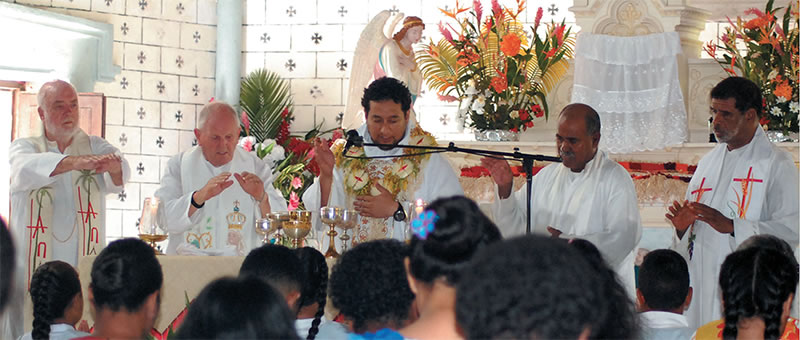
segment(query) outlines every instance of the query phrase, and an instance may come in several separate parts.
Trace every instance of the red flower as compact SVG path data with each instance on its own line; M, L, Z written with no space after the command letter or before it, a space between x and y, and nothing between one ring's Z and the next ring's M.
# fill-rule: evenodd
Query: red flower
M516 133L519 132L519 129L516 127L512 128L509 130Z
M492 77L491 84L492 88L498 93L501 93L507 89L507 80L504 74L497 74L499 75L493 78Z
M530 117L530 116L527 110L523 109L521 109L520 108L519 113L520 120L525 121L529 119Z
M766 117L762 117L759 121L759 125L764 126L769 124L770 120L765 116Z
M543 11L542 7L539 7L535 18L534 26L534 30L537 28L543 15Z
M519 54L521 42L520 38L515 34L507 34L502 40L500 46L501 51L507 56L513 57Z
M337 129L333 131L331 141L341 139L344 137L343 130L341 129Z
M531 109L533 112L535 117L540 118L544 116L544 112L540 105L536 104L532 106Z
M289 122L288 120L284 120L280 125L278 133L276 137L276 142L281 145L285 144L285 143L289 138Z
M529 121L525 123L525 126L528 128L532 128L534 126L534 122L533 121Z

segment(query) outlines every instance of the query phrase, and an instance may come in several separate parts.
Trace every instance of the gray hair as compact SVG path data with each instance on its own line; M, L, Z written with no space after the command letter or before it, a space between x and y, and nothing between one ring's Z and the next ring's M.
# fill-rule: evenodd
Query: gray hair
M241 121L239 115L231 105L225 102L214 100L216 101L207 104L202 108L198 116L197 129L202 129L207 121L212 112L223 110L222 111L228 112L233 116L237 123L237 125L241 125ZM221 106L223 108L217 108Z
M41 86L38 92L37 97L37 105L41 108L46 111L46 101L47 96L62 86L70 86L77 95L77 91L73 85L68 82L61 80L56 79L45 83Z

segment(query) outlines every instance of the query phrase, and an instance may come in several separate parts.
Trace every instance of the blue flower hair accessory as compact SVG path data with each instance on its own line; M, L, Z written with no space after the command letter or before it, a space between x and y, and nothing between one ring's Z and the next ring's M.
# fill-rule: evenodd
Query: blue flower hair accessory
M435 225L439 218L439 217L435 212L431 210L427 210L418 217L412 220L411 224L412 232L420 239L425 240L429 234L433 232Z

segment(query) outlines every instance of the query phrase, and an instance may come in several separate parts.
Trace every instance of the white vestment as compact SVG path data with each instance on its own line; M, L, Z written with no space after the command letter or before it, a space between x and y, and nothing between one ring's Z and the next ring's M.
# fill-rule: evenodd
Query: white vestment
M798 229L800 225L800 209L798 201L798 170L789 154L770 143L760 127L749 144L729 152L725 143L721 143L701 159L687 190L686 199L691 202L698 201L711 207L733 220L735 236L720 233L704 222L695 221L693 229L696 236L690 257L688 249L691 229L679 240L674 233L672 247L686 258L689 265L691 285L693 289L693 299L686 314L690 326L695 328L722 318L720 294L718 287L718 278L721 265L728 254L749 237L760 234L770 234L780 237L794 247L798 245ZM743 194L743 184L747 185Z
M2 334L2 338L15 339L23 334L22 313L24 292L27 288L26 280L27 274L28 225L30 223L24 213L30 202L28 196L31 190L47 186L52 187L54 204L53 215L58 217L54 221L61 221L49 227L53 236L52 259L66 262L73 266L77 267L80 242L80 235L77 212L75 208L74 186L72 172L68 171L52 177L50 175L67 155L60 152L55 142L47 142L47 152L39 152L33 138L22 138L13 141L9 149L11 206L10 227L15 239L17 270L15 276L14 296L6 312L9 316L19 314L19 319L12 334L6 333ZM109 173L93 176L104 194L121 192L130 177L130 169L127 161L122 157L123 186L115 186ZM110 154L118 154L119 150L99 136L88 136L92 153L97 155ZM97 210L106 209L103 204ZM19 309L15 312L17 305Z
M668 312L658 311L650 311L639 314L641 325L641 340L685 340L691 337L695 329L689 327L685 315Z
M531 205L531 232L549 236L548 226L560 230L563 238L581 238L589 241L597 247L610 267L615 270L632 299L635 295L634 261L642 230L635 188L628 172L616 162L608 158L605 152L598 150L594 158L588 162L581 172L573 172L562 164L551 164L542 169L533 177ZM500 199L497 195L492 207L495 222L506 237L522 234L526 231L526 189L523 187L507 199Z
M438 154L432 154L428 160L422 163L422 168L419 174L421 181L417 186L412 195L408 195L407 200L401 202L404 206L418 199L430 203L438 198L465 195L457 176L446 159ZM345 173L337 165L334 169L328 202L328 206L337 207L347 207L352 210L352 201L348 202L344 184ZM319 211L321 199L319 180L315 179L314 183L303 193L303 201L307 209L313 212L313 224L318 231L326 231L328 227L322 224L319 218ZM400 222L396 221L391 216L385 219L388 228L387 237L402 240L407 239L406 230L408 220ZM398 156L403 154L403 148L395 148L385 151L376 147L366 146L363 153L368 157L383 156ZM364 143L374 143L367 130L367 125L363 124L357 131L364 139ZM398 145L408 145L410 131L417 125L409 120L405 135ZM328 237L323 233L318 233L322 251L329 245ZM394 158L370 160L371 164L383 162ZM336 242L337 249L341 249L338 238ZM383 174L374 174L381 178ZM415 152L422 152L425 150L415 150Z
M163 204L159 211L169 234L167 254L176 254L181 244L187 252L182 254L235 255L244 256L252 249L261 245L261 238L254 230L255 220L262 217L255 199L244 191L232 175L229 179L234 183L218 195L207 200L202 208L196 210L192 217L188 216L192 194L205 186L209 179L224 172L241 173L246 171L257 175L264 183L265 190L268 197L271 211L287 211L287 205L285 200L279 191L272 186L272 168L254 154L237 147L232 161L219 167L215 167L205 159L199 145L171 158L168 162L167 169L155 194Z

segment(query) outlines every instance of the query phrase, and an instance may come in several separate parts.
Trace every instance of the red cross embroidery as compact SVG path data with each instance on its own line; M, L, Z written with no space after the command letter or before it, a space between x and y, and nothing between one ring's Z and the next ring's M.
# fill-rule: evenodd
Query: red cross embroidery
M695 195L696 194L697 196L695 202L699 202L704 193L705 192L710 191L713 189L711 188L704 188L703 186L706 178L704 176L699 187L699 188L691 192L691 194Z
M738 205L738 214L740 218L744 218L749 207L750 201L752 194L749 189L752 187L751 183L761 183L764 181L760 179L756 179L752 177L752 167L750 167L746 178L734 178L733 181L736 182L741 182L742 188L742 197L741 201Z
M35 239L37 236L40 229L43 233L46 231L47 227L43 225L43 223L40 215L37 219L36 225L28 225L27 228L32 229L31 239Z
M756 182L760 183L764 181L760 179L754 179L752 176L752 167L750 167L746 178L735 178L734 181L737 182L742 182L742 186L746 189L750 186L750 182Z

